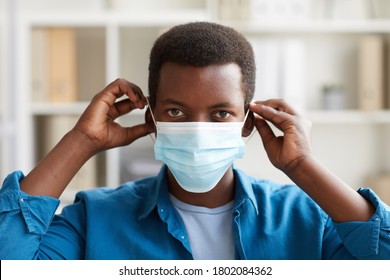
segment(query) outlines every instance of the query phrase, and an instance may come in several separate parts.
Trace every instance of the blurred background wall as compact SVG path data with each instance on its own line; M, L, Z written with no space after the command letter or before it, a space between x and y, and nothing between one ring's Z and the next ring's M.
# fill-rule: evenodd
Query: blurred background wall
M74 124L92 97L108 83L118 77L123 77L139 85L147 94L148 56L154 40L169 27L182 23L203 20L217 22L231 26L243 33L253 45L258 69L255 99L285 98L313 122L312 135L313 151L319 160L353 187L373 186L384 200L390 201L390 96L389 75L390 1L382 0L145 0L0 0L0 174L2 178L14 170L29 171ZM115 186L126 181L155 174L162 164L154 160L152 140L148 136L128 146L103 153L90 160L73 180L63 198L65 203L80 189L106 185ZM288 183L289 179L269 163L259 137L256 133L248 140L245 158L235 163L251 175ZM123 126L143 122L143 111L119 119Z

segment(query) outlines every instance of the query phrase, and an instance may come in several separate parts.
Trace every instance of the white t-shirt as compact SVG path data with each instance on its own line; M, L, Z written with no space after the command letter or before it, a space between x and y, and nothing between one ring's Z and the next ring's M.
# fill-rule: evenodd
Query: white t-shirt
M235 252L233 236L232 221L232 215L233 201L220 207L214 208L195 206L180 201L172 195L170 195L171 200L181 217L185 225L194 259L202 260L220 260L235 259Z

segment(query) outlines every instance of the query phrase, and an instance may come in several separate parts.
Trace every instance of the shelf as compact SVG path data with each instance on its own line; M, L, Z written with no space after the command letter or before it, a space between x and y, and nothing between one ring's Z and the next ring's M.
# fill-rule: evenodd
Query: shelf
M78 102L76 103L66 103L61 104L49 103L36 103L31 105L31 113L36 116L41 115L81 115L85 110L89 104L89 102Z
M219 23L233 27L239 31L246 33L390 33L390 19L361 19L357 20L305 19L290 21L285 21L281 20L273 21L237 20L220 20L212 18L207 10L203 9L178 9L180 10L166 11L162 12L158 10L136 12L126 11L95 11L87 14L80 12L73 13L67 12L42 13L36 12L23 14L22 18L27 22L33 23L34 26L77 26L81 27L103 25L142 26L149 27L154 26L158 27L166 25L174 25L186 22L195 21L218 21Z
M351 110L333 111L324 111L319 110L317 111L309 111L305 114L307 119L314 123L319 124L390 124L390 110L368 111Z
M85 110L90 103L91 102L85 101L87 102L66 103L60 104L62 103L35 103L31 105L31 111L32 115L36 116L69 115L81 115ZM130 113L138 116L143 115L146 110L146 106L143 110L135 110Z
M71 13L67 12L61 13L29 13L23 14L22 18L27 22L32 24L35 26L74 26L83 27L105 25L110 26L114 25L135 26L154 26L158 27L166 25L174 25L190 21L205 21L209 19L207 12L201 9L191 9L189 10L184 10L164 12L158 11L141 12L139 13L124 11L107 11L88 13Z
M308 19L306 20L297 20L293 22L275 21L270 22L242 21L223 21L222 23L226 25L233 26L238 30L245 33L390 33L390 20L312 20Z

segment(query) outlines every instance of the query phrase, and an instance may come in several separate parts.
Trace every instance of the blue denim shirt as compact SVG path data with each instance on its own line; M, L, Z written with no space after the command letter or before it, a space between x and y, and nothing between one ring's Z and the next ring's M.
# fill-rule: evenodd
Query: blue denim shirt
M165 165L157 176L127 183L115 189L103 188L80 192L72 205L65 207L60 215L54 215L60 201L49 197L32 196L20 191L19 182L24 176L21 172L12 173L6 179L0 192L0 259L192 259L191 250L184 225L169 198L166 170ZM282 186L271 181L258 179L248 176L238 169L234 169L236 188L232 222L237 259L390 259L390 210L370 189L361 189L358 191L376 207L376 213L366 222L334 223L315 202L296 186L292 185Z

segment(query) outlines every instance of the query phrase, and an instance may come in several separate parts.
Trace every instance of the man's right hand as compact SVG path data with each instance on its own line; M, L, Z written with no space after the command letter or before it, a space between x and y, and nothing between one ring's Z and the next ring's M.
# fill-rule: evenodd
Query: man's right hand
M137 86L123 79L118 79L110 84L103 90L95 96L73 129L64 136L60 141L38 164L21 182L21 190L32 195L50 196L58 198L69 183L83 165L93 156L100 151L120 146L127 145L139 138L153 132L155 128L145 123L130 127L123 127L114 120L119 117L128 113L135 109L143 109L147 103L146 98ZM117 99L126 95L128 97L120 100Z
M140 88L134 84L124 79L117 79L109 85L94 97L90 104L80 118L74 129L83 134L91 141L91 151L95 153L104 150L121 146L127 145L141 137L153 132L154 128L144 123L130 127L124 127L114 121L119 117L129 113L135 109L142 109L147 105L147 101ZM126 98L116 101L125 95Z

